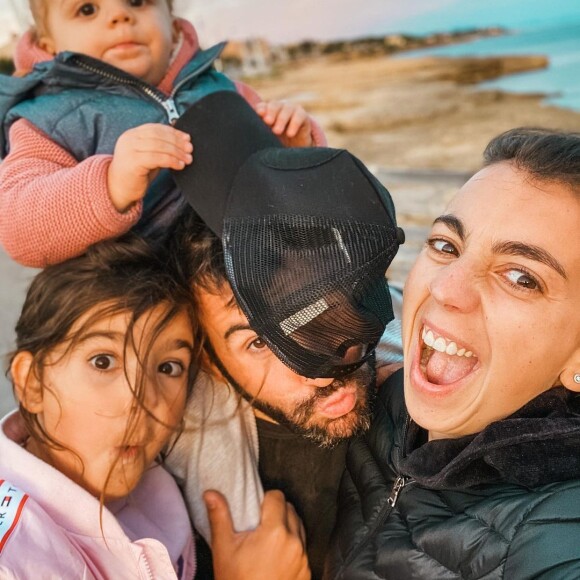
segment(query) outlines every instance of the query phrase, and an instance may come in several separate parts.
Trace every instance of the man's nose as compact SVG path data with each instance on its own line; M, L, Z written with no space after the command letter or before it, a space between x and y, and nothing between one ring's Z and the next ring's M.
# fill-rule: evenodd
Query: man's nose
M320 388L325 387L331 384L335 379L331 377L329 378L311 378L303 377L304 383L312 387Z
M363 357L367 350L367 346L359 343L349 346L345 351L342 360L342 364L347 365L353 364L359 362Z
M474 268L471 268L468 263L457 260L443 268L438 272L429 285L430 292L435 301L447 310L467 313L473 311L479 305L478 275Z

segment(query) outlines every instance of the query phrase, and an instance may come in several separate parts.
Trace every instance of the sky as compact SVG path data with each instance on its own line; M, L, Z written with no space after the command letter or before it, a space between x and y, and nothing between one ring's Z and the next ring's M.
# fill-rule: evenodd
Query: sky
M326 40L398 32L406 32L418 34L462 28L500 25L510 28L537 26L580 19L580 0L357 0L246 0L176 0L176 12L190 19L197 27L202 43L206 45L220 40L250 37L262 37L273 43L286 43L309 39ZM22 26L26 21L26 13L22 8L27 0L0 0L0 44L5 42L10 31L19 31L14 7L19 7Z

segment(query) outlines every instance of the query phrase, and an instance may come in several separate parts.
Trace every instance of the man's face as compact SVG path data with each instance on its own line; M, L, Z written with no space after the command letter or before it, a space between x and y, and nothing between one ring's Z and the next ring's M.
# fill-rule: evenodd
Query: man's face
M250 326L247 319L238 307L229 286L225 284L213 292L198 289L201 322L216 355L237 389L241 391L254 407L276 421L324 446L330 446L367 428L370 420L369 396L375 387L374 366L367 364L343 379L322 378L312 379L298 375L279 360Z

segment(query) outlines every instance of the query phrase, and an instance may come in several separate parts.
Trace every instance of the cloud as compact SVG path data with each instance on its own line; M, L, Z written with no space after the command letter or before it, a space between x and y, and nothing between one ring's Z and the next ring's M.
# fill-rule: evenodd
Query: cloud
M349 38L374 33L396 32L400 21L453 3L459 0L415 0L411 3L398 0L362 0L358 6L349 0L222 0L205 3L200 2L191 7L183 0L177 6L178 10L189 18L196 26L203 42L213 42L227 38L263 37L274 43L294 42L306 39L328 39Z

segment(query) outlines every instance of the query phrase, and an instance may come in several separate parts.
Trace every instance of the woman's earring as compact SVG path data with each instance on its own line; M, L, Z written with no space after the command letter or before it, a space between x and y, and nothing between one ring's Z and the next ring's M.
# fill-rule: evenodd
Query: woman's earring
M574 375L573 379L575 383L580 384L580 373L578 373Z

